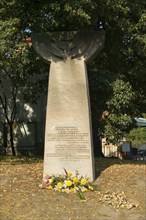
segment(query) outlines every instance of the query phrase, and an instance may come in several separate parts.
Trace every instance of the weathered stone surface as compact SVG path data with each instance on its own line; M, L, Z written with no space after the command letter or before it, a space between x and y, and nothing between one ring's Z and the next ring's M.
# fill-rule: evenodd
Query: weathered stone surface
M45 143L44 166L44 176L48 174L63 174L63 168L74 173L77 171L83 176L87 175L92 181L94 178L94 159L92 141L92 136L90 114L89 94L88 89L88 84L85 61L89 60L101 49L104 38L104 32L63 32L59 33L34 34L32 38L34 48L47 62L51 62L49 78L48 95L46 122Z

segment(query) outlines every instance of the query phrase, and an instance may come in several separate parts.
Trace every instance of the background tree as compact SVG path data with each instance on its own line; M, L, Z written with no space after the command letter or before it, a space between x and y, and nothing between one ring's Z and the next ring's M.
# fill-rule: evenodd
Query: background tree
M37 101L42 94L46 93L47 87L47 75L48 69L47 65L45 66L43 62L36 56L31 46L29 35L29 31L23 30L20 24L19 14L17 12L15 13L16 6L15 1L2 1L1 3L3 7L0 10L3 19L0 21L1 27L3 31L0 36L0 45L1 49L0 54L0 106L2 110L3 116L5 119L4 121L8 128L10 140L10 146L12 150L12 154L16 155L14 143L14 129L19 120L18 115L20 109L22 96L25 100L25 102L37 103ZM11 16L8 19L7 13Z
M139 128L135 128L130 131L129 134L126 135L127 140L132 142L132 145L135 147L142 146L140 145L146 144L146 127L137 127Z
M106 40L104 48L101 53L88 67L93 124L98 128L100 127L100 131L105 133L109 140L116 143L130 130L133 125L133 118L146 111L146 86L145 88L146 80L146 38L145 34L146 26L146 4L144 0L93 0L42 0L18 0L2 0L0 10L2 19L0 23L2 30L0 37L0 43L2 63L7 57L11 58L10 53L22 44L22 39L31 36L31 32L37 32L75 30L106 30ZM26 72L33 74L33 69L36 65L38 59L36 55L34 60L33 50L24 47L24 52L20 56L25 58L29 50L29 60ZM107 120L101 123L100 120L102 113L107 109L110 114ZM101 148L98 148L98 156L101 152ZM94 137L99 136L96 130Z
M25 100L25 102L37 103L37 99L38 100L40 95L45 91L46 86L42 86L47 84L46 76L45 78L44 75L47 76L44 68L40 66L41 61L38 66L37 61L34 66L31 66L30 61L31 63L31 58L29 57L29 50L28 52L25 48L25 53L27 52L28 54L26 55L21 56L21 53L23 53L23 47L25 46L24 44L22 48L20 48L20 44L18 49L13 50L13 53L9 54L5 58L0 64L1 69L0 88L0 102L2 109L3 115L5 119L5 126L7 127L8 126L9 135L10 139L10 145L12 152L13 155L16 155L14 143L14 131L15 126L19 121L19 112L21 108L21 102L22 96ZM38 77L33 79L34 74L37 74L37 72L40 73Z
M4 73L2 77L1 75L0 84L0 102L1 104L3 109L3 113L6 120L6 122L9 128L10 139L12 154L15 155L16 155L14 145L13 131L13 127L17 111L17 86L11 82L11 81L8 75L4 75ZM11 99L8 98L8 95L12 96L11 97ZM7 94L6 92L7 90Z

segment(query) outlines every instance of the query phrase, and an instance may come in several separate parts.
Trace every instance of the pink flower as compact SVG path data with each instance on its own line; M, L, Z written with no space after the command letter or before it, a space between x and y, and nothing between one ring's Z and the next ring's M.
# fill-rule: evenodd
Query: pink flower
M49 185L45 183L44 183L43 186L43 188L45 188Z
M43 184L40 184L39 187L40 188L42 189L43 188Z
M48 181L49 180L45 178L44 181L44 183L47 183Z

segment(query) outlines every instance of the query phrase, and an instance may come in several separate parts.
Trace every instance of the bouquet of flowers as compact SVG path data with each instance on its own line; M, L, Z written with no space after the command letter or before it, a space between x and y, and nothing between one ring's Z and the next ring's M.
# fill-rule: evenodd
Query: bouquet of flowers
M42 183L38 186L42 189L45 188L51 190L53 190L59 192L64 192L68 193L73 192L78 194L80 198L81 199L85 199L84 194L84 192L91 191L95 190L94 189L93 185L91 183L88 178L84 177L80 177L78 172L76 170L76 175L73 176L72 172L67 172L66 169L64 169L65 173L64 175L55 176L55 175L50 176L48 175L44 178Z

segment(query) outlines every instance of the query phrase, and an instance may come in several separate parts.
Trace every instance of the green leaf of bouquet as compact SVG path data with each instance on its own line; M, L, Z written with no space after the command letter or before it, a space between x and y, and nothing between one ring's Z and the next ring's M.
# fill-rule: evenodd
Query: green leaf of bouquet
M81 200L85 200L85 198L84 194L81 190L77 190L77 194Z

